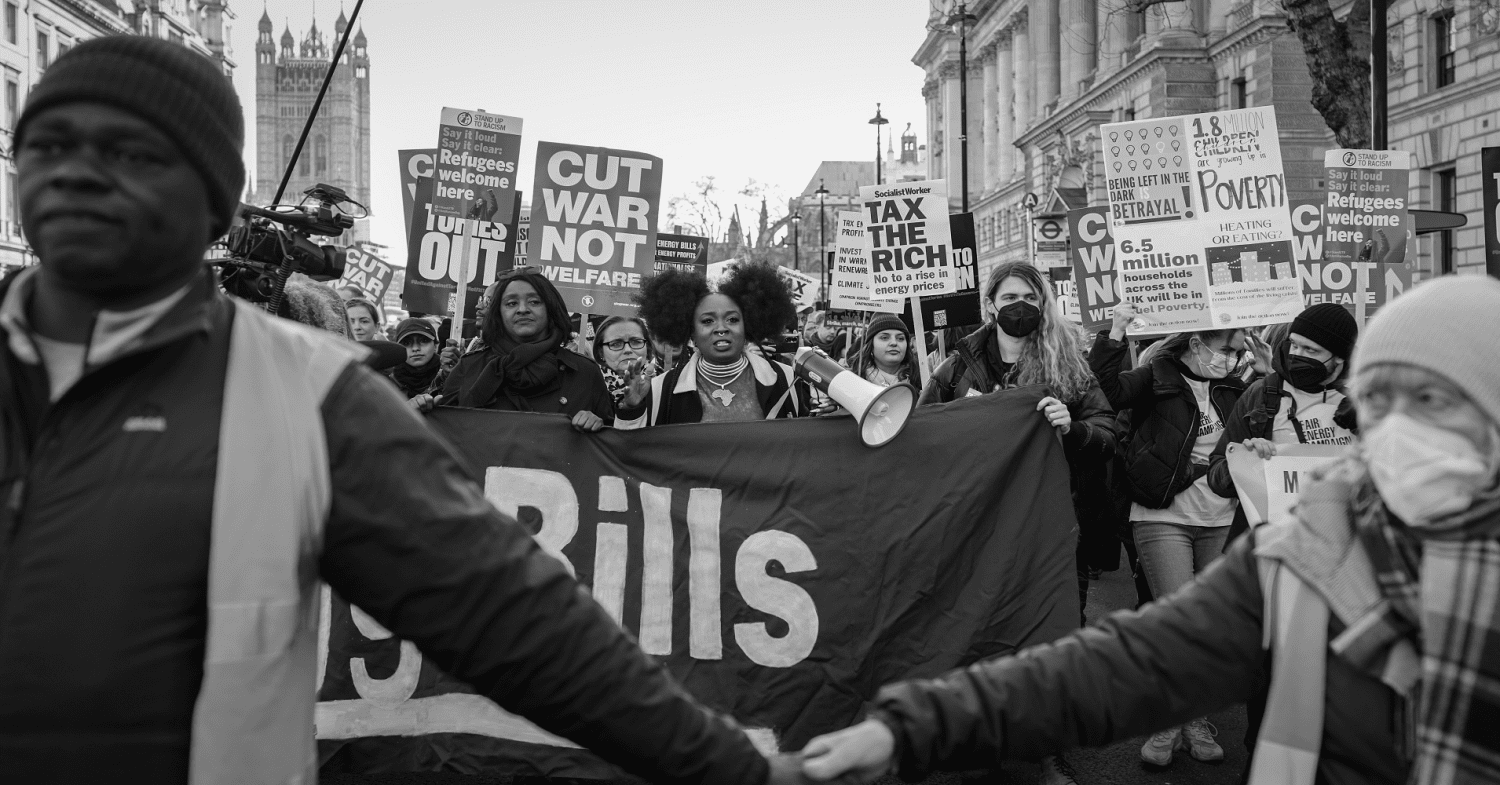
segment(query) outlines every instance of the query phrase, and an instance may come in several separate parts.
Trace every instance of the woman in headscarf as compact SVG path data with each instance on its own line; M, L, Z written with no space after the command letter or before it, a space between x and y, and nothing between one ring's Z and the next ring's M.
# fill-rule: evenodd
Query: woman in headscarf
M461 357L444 385L441 403L445 406L565 414L579 430L595 431L614 417L613 402L599 367L588 358L564 348L571 337L571 325L566 307L556 288L543 274L531 268L522 268L504 274L496 281L496 294L481 323L482 346Z
M806 386L795 381L790 367L746 351L748 345L779 334L796 319L792 298L785 283L770 265L742 263L734 267L713 292L703 275L670 270L646 280L639 297L641 315L668 344L693 346L695 353L684 363L652 379L636 373L627 378L628 389L619 407L616 428L631 428L680 423L743 421L803 416L808 410Z
M627 393L627 378L634 374L643 374L649 379L659 372L659 364L651 336L644 320L635 316L610 316L599 325L593 344L593 356L603 375L614 402L617 406Z

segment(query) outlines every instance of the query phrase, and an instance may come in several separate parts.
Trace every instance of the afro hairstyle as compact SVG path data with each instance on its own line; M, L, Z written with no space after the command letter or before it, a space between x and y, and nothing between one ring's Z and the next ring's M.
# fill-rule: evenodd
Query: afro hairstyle
M742 312L747 342L755 343L777 336L797 321L796 311L790 288L771 264L742 262L733 266L717 288L717 292L734 301ZM703 275L670 269L646 280L636 298L642 318L647 321L653 335L674 346L688 346L693 334L693 316L699 302L713 292Z

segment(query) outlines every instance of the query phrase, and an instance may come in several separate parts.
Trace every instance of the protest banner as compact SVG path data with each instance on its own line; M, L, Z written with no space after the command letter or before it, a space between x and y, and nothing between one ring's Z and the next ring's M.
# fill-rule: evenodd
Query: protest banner
M659 234L656 241L654 267L655 272L662 272L668 269L675 269L691 273L706 274L709 241L705 238L688 235L670 234Z
M1324 255L1325 237L1322 218L1324 207L1322 200L1297 200L1293 202L1292 218L1294 257L1299 267L1299 276L1302 282L1305 306L1328 302L1342 304L1352 315L1356 315L1357 270L1364 270L1368 280L1364 293L1366 316L1372 316L1383 305L1412 286L1412 271L1407 263L1380 264L1366 260L1347 262L1326 260ZM1403 232L1414 232L1414 222L1409 212L1404 218ZM1409 239L1414 243L1414 233Z
M1481 152L1482 188L1482 203L1484 214L1485 248L1485 262L1487 275L1500 278L1500 147L1484 147Z
M1267 523L1283 523L1292 519L1295 505L1317 472L1347 453L1348 447L1343 445L1311 444L1276 445L1276 454L1268 460L1260 458L1255 451L1240 444L1230 444L1226 451L1226 458L1246 520L1252 528Z
M639 291L643 276L650 275L655 252L662 176L662 159L630 151L540 141L536 159L535 188L531 210L533 228L528 237L528 263L541 267L549 280L553 281L571 310L599 315L632 315L638 310L632 296Z
M1110 224L1122 296L1138 306L1140 316L1130 327L1134 336L1219 328L1239 328L1289 321L1303 309L1300 284L1292 253L1290 216L1274 111L1271 106L1103 125Z
M860 187L860 193L870 251L873 297L879 299L902 299L910 297L951 293L957 289L957 278L953 267L946 182L940 180Z
M1072 267L1055 267L1050 270L1050 281L1062 316L1073 323L1081 325L1082 321L1076 284L1072 277Z
M517 224L516 239L516 252L514 266L519 267L528 266L528 245L530 221L530 208L522 205L519 209L520 216ZM518 205L523 204L518 193Z
M405 284L402 293L402 306L413 313L450 314L456 306L457 283L462 269L465 225L471 225L471 241L468 245L468 274L463 318L475 318L474 305L484 289L502 273L513 268L517 212L512 211L512 223L508 225L489 221L468 221L438 214L432 210L430 201L434 178L419 178L416 192L416 208L408 234L408 247Z
M957 288L953 294L922 296L920 300L923 313L922 323L930 330L982 325L980 283L978 279L977 246L972 213L949 214L952 253L951 257ZM907 300L903 311L903 321L912 326L911 301Z
M357 245L346 248L346 260L344 272L338 280L337 287L351 286L364 293L367 299L379 303L383 301L395 274L395 268L386 262L372 250Z
M817 279L802 272L778 265L776 269L779 276L787 283L792 295L793 302L799 310L804 307L816 308L819 297L820 284Z
M896 679L923 677L1055 639L1078 625L1073 516L1066 459L1053 429L1034 411L1045 391L1034 386L917 410L903 433L882 451L863 447L853 417L732 423L579 434L563 416L441 408L427 420L464 457L492 504L535 525L540 546L566 563L600 603L701 702L732 715L764 745L797 751L812 737L856 722L880 686ZM380 773L461 760L478 774L613 779L619 775L575 746L497 707L347 606L334 602L329 613L316 718L321 757L348 773ZM944 454L965 443L964 461L909 461L897 457ZM1002 439L972 439L978 427L1007 435Z
M835 247L832 267L831 308L837 310L854 310L889 313L901 313L902 305L898 300L876 300L869 296L873 286L869 265L868 236L865 230L863 213L856 211L838 211L835 217Z
M400 167L399 176L401 185L403 202L403 229L409 229L416 202L416 191L419 178L430 178L434 176L437 152L436 148L422 149L398 150L398 159Z
M1112 328L1114 307L1120 300L1120 282L1115 266L1115 245L1109 230L1108 207L1089 207L1069 211L1067 217L1074 288L1078 301L1080 322L1090 333Z
M1325 152L1326 196L1323 213L1325 235L1324 256L1326 262L1353 264L1360 262L1402 266L1406 263L1408 210L1407 200L1411 155L1407 151L1335 149ZM1367 318L1367 299L1358 294L1370 290L1369 268L1359 267L1356 277L1355 317L1361 325Z

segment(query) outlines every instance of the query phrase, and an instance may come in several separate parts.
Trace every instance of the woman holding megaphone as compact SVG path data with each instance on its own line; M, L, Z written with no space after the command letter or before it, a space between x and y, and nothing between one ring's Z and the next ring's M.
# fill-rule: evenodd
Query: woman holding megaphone
M667 424L746 421L804 416L808 411L807 388L795 381L790 367L747 351L747 345L778 335L797 318L788 287L772 266L740 262L712 291L704 275L668 270L645 281L637 298L641 314L657 337L672 345L691 345L696 349L690 360L653 379L641 373L628 373L625 392L617 408L615 426L624 430Z

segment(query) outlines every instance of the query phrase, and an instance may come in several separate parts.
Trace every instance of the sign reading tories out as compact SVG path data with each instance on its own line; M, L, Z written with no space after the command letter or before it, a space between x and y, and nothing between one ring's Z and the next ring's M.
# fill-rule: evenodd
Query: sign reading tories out
M640 289L642 278L653 273L662 177L662 159L636 152L541 141L538 146L527 255L529 265L540 267L561 293L570 310L598 315L631 315L637 311L632 296Z
M1262 107L1105 125L1102 129L1112 233L1121 294L1138 306L1140 316L1130 329L1134 336L1219 328L1237 328L1289 321L1302 310L1301 286L1292 252L1292 229L1274 109Z
M871 296L878 299L898 299L920 295L948 294L957 290L957 281L952 258L946 182L939 180L860 187L871 264L872 288Z

